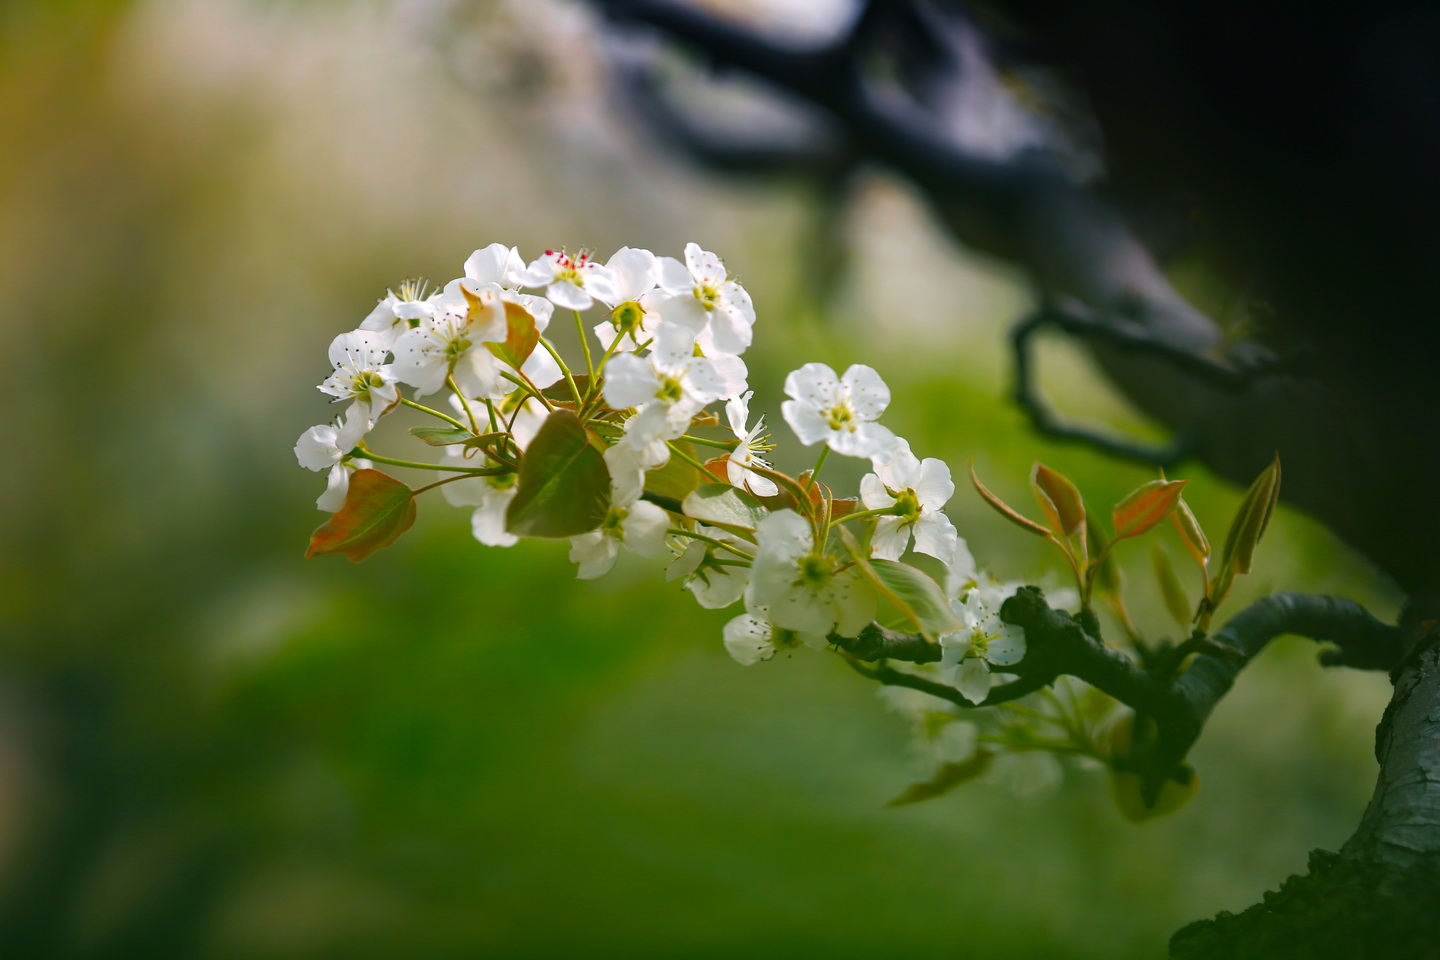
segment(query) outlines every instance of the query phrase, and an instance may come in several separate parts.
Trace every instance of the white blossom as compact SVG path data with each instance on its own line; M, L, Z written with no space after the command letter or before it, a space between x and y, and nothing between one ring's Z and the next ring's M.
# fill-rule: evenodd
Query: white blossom
M636 414L626 423L625 444L639 450L657 441L677 438L686 432L692 417L710 403L724 396L725 383L709 359L693 356L693 336L683 329L669 324L662 326L650 353L645 358L626 353L613 357L607 367L604 391L605 401L614 409L637 408Z
M401 284L399 291L387 290L387 296L382 298L361 323L358 329L375 333L386 346L391 346L399 336L413 327L421 320L433 316L434 306L427 293L424 281L408 280Z
M349 479L355 469L368 469L371 465L369 461L356 459L347 462L345 458L364 436L369 427L369 422L353 408L339 425L318 425L310 428L296 442L294 451L300 465L313 471L329 470L326 489L316 501L317 508L326 512L336 512L342 507L348 491Z
M888 457L874 461L876 472L864 475L860 484L860 500L866 510L891 509L895 514L878 518L871 542L873 556L890 560L898 560L914 535L916 551L932 556L947 564L952 562L958 539L956 529L943 512L943 507L955 491L949 468L943 461L931 457L921 461L914 457L907 442L897 437Z
M699 540L689 541L684 551L668 568L666 574L667 581L682 578L700 606L709 609L719 609L730 606L741 599L749 582L750 567L734 562L740 559L738 555ZM708 531L718 539L726 537L722 531Z
M614 298L614 279L609 269L595 262L586 251L572 256L564 251L547 250L543 256L535 260L517 278L527 287L545 287L545 296L559 308L575 310L585 310L591 307L595 299L608 302Z
M778 486L771 480L755 472L753 467L770 468L770 463L758 455L757 451L768 449L765 439L763 414L757 421L753 429L746 427L749 416L748 404L752 393L746 392L741 396L733 397L726 402L726 414L731 429L739 442L727 457L727 476L733 486L742 487L757 496L768 497L778 495Z
M891 400L889 388L872 368L858 364L850 366L841 378L827 364L811 362L788 374L784 391L791 399L782 403L782 413L787 423L805 446L824 441L834 452L857 457L884 457L896 437L890 430L875 422Z
M964 601L952 601L952 606L963 625L961 629L941 636L942 667L955 667L954 683L964 697L974 703L982 702L988 695L990 687L990 665L1009 666L1017 663L1024 657L1026 646L1024 628L1003 622L999 616L998 593L985 587L977 587L971 590Z
M396 383L397 376L391 365L384 362L390 349L379 333L358 330L338 335L330 345L327 352L334 371L317 389L339 399L353 399L352 416L357 412L371 425L384 413L399 401L399 392Z
M502 291L496 284L480 284L467 278L450 282L435 302L435 314L399 337L394 346L395 370L400 379L415 388L417 397L422 397L442 389L448 376L453 375L457 386L467 396L490 396L500 389L499 362L483 343L504 341L507 329Z
M876 597L854 566L841 572L835 557L815 549L810 523L792 510L785 509L769 514L757 526L757 550L746 595L747 607L765 607L770 623L805 634L825 635L833 631L843 636L854 636L875 617Z
M668 296L659 304L662 318L698 332L701 349L708 355L723 354L741 355L752 341L755 312L749 295L739 283L729 278L722 261L714 254L688 242L685 249L685 264L668 257L657 259L657 277L660 287Z
M773 658L777 652L792 650L802 645L817 650L825 650L829 644L827 632L802 632L775 625L767 609L762 605L753 605L747 601L747 612L729 621L723 629L723 640L727 651L739 664L747 666Z
M638 499L643 489L643 471L626 448L617 445L606 450L605 458L611 474L611 504L598 529L571 538L570 559L580 565L577 575L580 579L593 579L604 575L613 567L622 543L628 551L644 556L656 556L663 551L668 522L665 512L658 506Z

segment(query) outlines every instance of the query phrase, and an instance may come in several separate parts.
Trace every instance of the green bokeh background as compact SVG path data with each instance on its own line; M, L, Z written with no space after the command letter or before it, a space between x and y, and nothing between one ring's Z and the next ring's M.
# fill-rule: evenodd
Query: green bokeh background
M895 391L886 423L959 471L971 456L996 491L1024 504L1024 475L1037 457L1075 477L1092 504L1111 504L1147 473L1037 439L1007 402L1003 327L1027 302L1015 274L953 246L903 184L872 176L839 219L801 186L728 184L683 167L629 121L607 92L589 24L569 5L156 0L145 4L0 4L0 317L7 350L0 391L7 441L0 471L0 937L16 957L155 958L846 956L1154 957L1183 922L1250 904L1319 848L1343 843L1370 793L1372 731L1388 695L1384 678L1322 671L1304 642L1282 640L1246 673L1193 755L1203 788L1182 814L1136 827L1119 819L1101 774L1073 770L1053 797L1022 803L1002 784L976 784L930 804L884 809L910 780L905 727L837 658L807 652L744 670L719 645L726 613L705 611L633 557L600 582L576 582L563 543L484 549L470 538L465 512L426 501L415 531L362 565L302 557L322 479L295 466L294 438L332 413L316 390L330 337L357 324L386 286L412 274L447 280L479 245L641 247L674 254L691 238L721 253L753 293L760 319L749 360L757 410L777 412L783 374L806 360L875 365ZM1397 596L1312 521L1282 510L1246 588L1342 592L1391 614ZM961 488L949 511L977 556L1000 576L1050 582L1054 562ZM1072 416L1155 436L1058 343L1045 353L1046 392ZM1222 530L1239 492L1191 467L1193 505L1213 535ZM1139 549L1129 565L1139 620L1161 632L1166 626ZM832 481L854 483L860 465L833 465Z

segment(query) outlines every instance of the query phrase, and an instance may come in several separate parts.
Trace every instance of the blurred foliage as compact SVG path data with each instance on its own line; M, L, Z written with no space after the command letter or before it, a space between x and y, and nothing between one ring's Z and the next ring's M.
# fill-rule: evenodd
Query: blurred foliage
M972 785L934 803L883 809L908 782L904 728L836 658L806 655L742 670L719 645L724 614L702 611L637 561L594 583L576 582L562 543L479 548L461 511L425 501L416 532L362 566L302 557L322 479L294 465L293 438L329 413L318 393L324 346L404 275L449 278L470 250L499 238L531 251L562 242L677 250L690 238L722 253L753 292L761 320L751 366L757 410L777 411L782 375L804 360L875 365L896 389L889 425L960 470L970 456L997 493L1020 503L1032 459L1063 469L1101 507L1149 476L1085 451L1040 443L1006 401L1002 325L1025 305L1013 277L944 243L900 184L868 182L824 250L810 239L827 212L808 193L715 183L673 162L610 108L573 7L539 28L500 10L480 39L526 69L524 84L456 72L451 49L430 46L440 5L176 3L9 5L0 16L0 263L7 368L0 389L10 447L0 464L0 954L20 957L862 956L926 951L1003 957L1152 957L1181 922L1251 902L1318 846L1336 847L1355 822L1372 785L1371 733L1387 694L1384 678L1320 671L1308 645L1282 641L1245 675L1193 756L1205 787L1182 815L1138 828L1122 823L1100 774L1074 773L1053 799L1018 805L1003 785ZM1376 576L1310 522L1283 509L1244 588L1343 592L1391 613L1397 601ZM950 512L976 554L1002 576L1046 580L1054 560L961 489ZM1070 414L1145 432L1066 347L1046 356L1045 387ZM1183 470L1194 511L1213 533L1224 529L1240 492ZM1139 620L1160 631L1167 621L1143 551L1125 557ZM815 289L810 260L849 253L838 289Z

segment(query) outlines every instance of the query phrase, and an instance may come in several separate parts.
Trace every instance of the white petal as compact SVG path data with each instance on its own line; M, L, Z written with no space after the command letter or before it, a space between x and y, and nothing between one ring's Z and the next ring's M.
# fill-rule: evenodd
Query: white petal
M940 510L954 494L955 488L950 469L945 462L934 458L926 458L920 465L918 481L913 485L921 507L927 510Z
M839 398L839 381L833 369L823 363L809 362L787 375L784 386L784 391L789 397L820 410L833 408Z
M693 357L681 364L683 388L687 397L702 407L725 396L727 392L727 382L709 359L702 357Z
M878 607L877 598L869 582L854 568L836 576L832 582L831 589L836 615L835 632L848 637L856 636L867 625L874 620Z
M991 639L986 649L985 657L989 662L999 666L1008 666L1018 663L1024 656L1026 649L1025 635L1023 628L1008 624L1001 623L997 631L998 635Z
M914 530L916 551L933 557L948 565L954 560L956 546L959 541L958 535L953 525L943 513L922 513L921 517L916 521Z
M864 458L872 458L885 452L895 440L895 436L888 428L876 423L861 423L853 430L830 431L827 441L832 450L843 455Z
M688 577L696 571L704 561L709 547L704 542L696 540L690 540L681 555L674 560L667 568L665 574L666 583L684 577Z
M657 257L655 265L655 275L660 287L668 293L685 296L693 300L694 281L686 265L671 257Z
M335 426L326 424L310 427L296 442L294 450L297 460L302 467L314 471L326 469L337 463L350 448L343 451L339 450L336 440L339 431ZM361 420L352 415L352 419Z
M873 421L879 418L890 402L890 390L874 369L863 364L855 364L848 368L843 377L842 382L848 393L855 411L861 419Z
M723 381L723 397L733 397L746 391L748 387L748 370L743 360L739 357L731 354L706 352L708 358Z
M654 398L660 385L650 360L627 353L613 356L607 364L603 391L606 402L612 408L618 410L639 406Z
M921 472L921 463L913 454L907 441L897 437L894 443L879 456L872 457L872 465L888 487L895 490L914 489L919 481Z
M786 400L781 404L782 417L804 446L810 446L828 438L836 432L830 428L828 420L814 406L799 400Z
M880 559L899 560L909 542L911 534L911 525L906 523L903 518L896 516L885 516L878 519L871 541L872 555Z
M593 531L571 539L570 560L579 564L577 575L578 579L595 579L609 572L616 560L618 549L616 541L600 531Z
M606 300L608 304L613 307L624 301L637 300L655 287L656 258L651 251L640 248L622 247L611 256L606 265L613 275L614 300Z
M582 311L589 309L593 303L593 299L584 289L568 281L557 281L549 284L546 288L546 297L559 308Z
M725 280L726 272L721 259L713 253L702 249L698 244L691 242L685 246L685 262L689 273L696 282L718 286Z
M740 311L723 304L710 312L710 320L708 329L711 341L718 351L736 355L742 354L751 345L753 338L753 328Z
M475 252L465 261L464 272L466 277L484 283L494 283L504 287L520 286L520 274L524 272L524 265L517 249L497 242Z
M625 445L617 444L606 449L603 455L611 480L612 498L612 505L624 508L636 503L643 490L644 472L638 460L634 449Z
M758 552L767 557L782 558L787 561L793 561L810 551L813 541L813 535L809 522L793 510L783 509L772 512L760 521L756 529Z
M505 530L505 513L510 501L515 496L515 487L504 490L490 489L483 502L472 514L472 533L476 540L483 544L501 547L511 546L518 542L519 538Z
M980 703L988 696L990 688L990 671L984 660L977 657L970 657L963 661L957 673L956 685L962 695L972 703Z
M346 464L337 463L332 467L328 476L326 489L316 501L317 509L327 512L334 513L343 507L348 492L349 480L352 472Z
M726 415L732 432L739 438L744 438L747 432L748 410L748 402L752 394L746 393L742 396L733 396L726 401Z
M705 329L709 321L710 314L694 296L686 292L661 301L657 308L664 323L677 325L689 331L693 337Z
M687 587L692 591L698 604L707 609L720 609L731 605L740 599L749 583L749 569L742 567L728 567L718 568L711 566L698 573L687 582Z
M865 509L881 509L893 507L897 501L890 495L880 477L874 473L867 473L860 480L860 502Z
M772 658L776 651L770 638L772 631L770 624L749 614L743 614L728 622L723 629L724 644L728 653L741 665L749 665Z
M804 586L787 585L785 589L776 592L769 602L769 619L775 625L799 632L828 633L834 624L835 619L832 598Z
M666 532L669 526L668 517L663 509L647 501L638 501L628 508L628 512L622 523L624 534L624 544L627 549L639 555L649 557L658 555L663 551Z

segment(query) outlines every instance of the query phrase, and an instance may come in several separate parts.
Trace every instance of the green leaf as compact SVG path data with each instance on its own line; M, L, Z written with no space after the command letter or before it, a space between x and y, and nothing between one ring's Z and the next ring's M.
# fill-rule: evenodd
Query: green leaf
M1223 551L1222 567L1240 574L1248 573L1252 565L1254 551L1267 527L1278 499L1281 480L1281 465L1277 454L1271 464L1260 475L1248 490L1229 531Z
M1042 525L1025 517L1006 504L983 485L976 474L972 462L969 468L970 478L977 491L988 504L1008 520L1025 530L1050 539L1054 539L1054 535Z
M1057 536L1064 537L1072 535L1084 528L1086 513L1081 493L1068 478L1038 462L1033 467L1031 481L1037 500L1046 514Z
M484 447L495 443L506 435L502 432L487 433L476 435L465 429L446 427L414 426L407 430L411 435L432 446L441 446L462 444L468 447Z
M909 626L932 643L937 642L940 635L961 629L963 625L953 611L942 589L925 573L902 562L869 558L849 530L841 526L836 527L857 568L876 587L882 601L898 609Z
M1154 544L1151 551L1152 565L1167 610L1182 629L1188 630L1194 616L1194 611L1183 587L1180 583L1169 555L1159 544Z
M1174 508L1189 480L1170 481L1161 479L1149 482L1134 490L1115 506L1112 515L1116 540L1128 539L1142 535L1164 520Z
M1177 502L1175 511L1170 516L1185 547L1202 571L1206 570L1211 550L1210 544L1197 520L1182 496Z
M930 781L913 784L887 804L888 808L903 806L942 796L957 787L980 776L986 772L994 755L990 750L980 747L972 757L962 762L942 764Z
M353 562L360 562L375 552L391 544L413 524L416 514L413 492L405 483L379 471L368 469L355 471L350 481L344 505L313 533L305 557L336 553L344 554Z
M580 420L570 411L558 410L549 415L531 442L520 465L516 494L506 511L506 531L519 536L556 538L574 536L595 529L605 517L610 505L610 477L602 455L591 443Z
M506 300L504 304L506 317L507 333L505 341L501 343L487 343L486 345L493 354L507 364L518 370L538 345L539 333L533 316L523 306Z
M753 532L761 520L770 513L761 503L748 493L727 484L714 483L701 486L689 493L683 500L683 510L685 515L705 523L732 531Z

